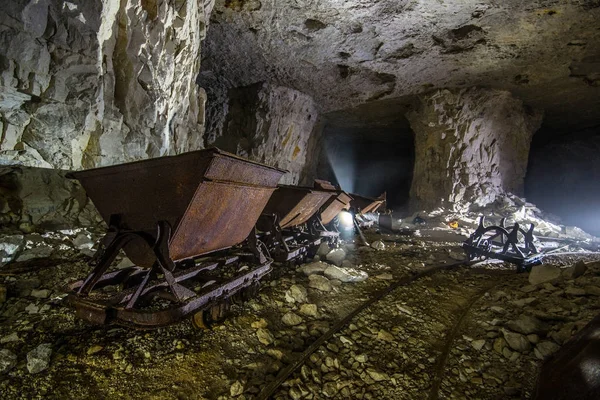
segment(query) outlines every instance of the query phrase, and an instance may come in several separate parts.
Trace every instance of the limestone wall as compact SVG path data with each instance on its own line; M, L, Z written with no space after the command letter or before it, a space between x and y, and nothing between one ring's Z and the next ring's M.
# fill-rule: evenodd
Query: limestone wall
M205 34L212 3L193 0L158 1L112 0L81 0L72 2L56 0L4 0L0 17L0 163L70 169L88 168L182 152L202 148L204 116L204 94L195 82L200 66L200 45Z
M407 115L415 135L415 166L410 196L411 207L423 209L432 208L442 205L450 208L463 209L473 205L482 206L492 202L503 192L522 194L531 139L541 122L542 114L528 108L508 92L495 90L472 88L459 90L441 90L420 97L419 105Z

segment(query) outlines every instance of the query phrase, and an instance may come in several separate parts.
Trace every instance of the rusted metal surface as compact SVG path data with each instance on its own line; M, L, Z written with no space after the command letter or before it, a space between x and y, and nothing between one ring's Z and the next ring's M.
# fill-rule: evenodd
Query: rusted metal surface
M77 315L93 323L105 324L114 323L142 328L168 325L197 312L217 307L219 303L251 287L256 287L258 280L270 271L272 261L256 237L255 224L284 171L248 161L216 149L209 149L180 155L74 173L70 175L79 180L109 226L96 254L90 263L94 268L87 278L71 285L70 303L76 308ZM121 248L138 267L107 272ZM242 261L252 269L222 279L220 268L234 268ZM195 259L210 253L209 260L197 264ZM214 252L228 248L228 255ZM115 286L123 290L103 290ZM232 249L243 242L245 247ZM155 298L167 303L155 303Z
M306 223L312 216L316 214L326 201L335 194L331 191L324 191L306 187L284 185L280 185L271 197L262 214L271 215L276 215L278 219L280 228L285 229L295 227Z
M349 209L352 197L346 193L341 190L337 196L333 196L323 205L323 210L320 215L320 218L323 225L327 225L343 210Z
M559 351L548 358L542 366L538 379L535 396L536 400L567 400L600 399L600 314L566 343L562 347Z
M109 223L113 215L119 215L119 229L147 232L153 235L158 221L167 221L175 232L169 242L170 257L176 261L230 247L241 242L247 237L274 190L284 171L246 160L216 149L208 149L177 155L71 173L72 177L79 180L105 221ZM125 252L135 265L149 267L154 263L154 255L142 240L134 239L123 248Z
M350 203L351 207L355 209L357 213L364 214L368 213L375 212L386 202L386 194L385 192L377 198L372 198L355 194L351 194L352 199Z

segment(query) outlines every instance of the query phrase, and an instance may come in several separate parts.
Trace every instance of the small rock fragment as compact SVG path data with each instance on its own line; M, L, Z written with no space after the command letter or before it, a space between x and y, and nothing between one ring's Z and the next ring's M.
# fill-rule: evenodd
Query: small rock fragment
M326 277L319 275L310 275L309 278L309 287L316 289L321 291L328 292L332 290L332 286L328 279Z
M505 340L509 347L516 351L522 352L527 352L531 350L531 344L527 338L521 334L509 331L505 329L502 329L502 333Z
M315 262L308 264L303 265L299 270L307 276L310 276L314 274L322 273L331 265L320 261L317 262Z
M297 285L292 285L288 291L286 291L285 296L286 301L290 303L303 303L307 301L307 292L305 288L301 286Z
M562 274L561 272L563 278L569 280L575 279L581 276L585 273L587 269L587 265L582 261L578 262L572 266L562 270Z
M0 349L0 374L8 372L17 365L17 356L8 349Z
M46 289L42 289L38 290L37 289L33 289L30 295L33 297L43 299L48 298L50 294L50 290Z
M233 397L239 396L239 395L243 394L244 388L243 384L239 381L236 381L231 385L230 390L230 395Z
M263 344L265 345L269 345L273 343L274 342L274 338L272 334L266 329L260 328L262 329L258 329L256 333L259 341Z
M389 380L389 376L386 373L378 371L372 368L367 368L367 370L366 371L373 380L378 382L380 381Z
M331 262L337 266L341 265L346 256L346 252L342 249L340 248L336 248L338 249L331 250L326 256L327 261Z
M481 339L477 340L473 340L475 341L471 342L471 346L476 350L479 351L485 346L486 340L484 339Z
M559 267L548 265L537 265L532 267L531 271L528 278L531 285L537 285L545 282L549 282L559 278L561 274L561 271Z
M103 348L103 347L98 345L94 345L90 347L87 352L88 355L92 355L97 353L101 351Z
M376 250L385 250L385 245L382 240L377 240L371 244L371 247Z
M292 312L288 312L282 317L282 321L285 325L290 326L295 326L301 324L303 321L301 317L296 314Z
M299 309L299 312L304 315L307 316L315 318L319 317L318 316L318 309L316 304L302 304Z
M559 346L553 342L549 341L543 341L539 343L538 343L534 349L534 353L537 358L541 360L545 359L547 357L555 352L560 349L560 346Z
M366 272L357 270L352 268L343 268L335 266L329 266L324 272L324 274L327 278L340 280L342 282L360 282L365 280L368 278L368 274Z
M390 333L382 329L382 330L379 331L377 335L377 339L380 340L388 342L392 342L395 340L394 336Z
M549 329L548 325L538 319L538 318L523 314L515 320L509 321L506 326L513 331L526 335L533 334L546 333Z
M49 365L52 352L52 347L50 343L41 344L27 354L27 367L28 371L32 374L38 373L46 369Z

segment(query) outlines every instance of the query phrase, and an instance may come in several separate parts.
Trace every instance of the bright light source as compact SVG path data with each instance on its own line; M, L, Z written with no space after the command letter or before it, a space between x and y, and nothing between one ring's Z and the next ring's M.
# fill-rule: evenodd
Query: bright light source
M349 212L345 211L341 211L339 215L339 220L341 225L347 228L348 228L352 227L354 223L354 219L353 215Z

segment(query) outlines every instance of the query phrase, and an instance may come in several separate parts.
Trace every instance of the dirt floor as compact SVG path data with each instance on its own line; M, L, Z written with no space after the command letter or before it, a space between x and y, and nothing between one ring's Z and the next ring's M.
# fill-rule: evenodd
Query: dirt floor
M274 265L274 272L267 276L257 297L242 304L233 304L226 319L207 330L198 330L188 321L157 330L138 331L116 326L94 326L77 318L65 302L66 284L87 274L86 257L66 246L63 255L69 258L48 266L14 274L7 268L0 270L0 283L6 290L6 300L0 304L0 399L206 399L255 399L320 337L362 303L400 279L411 276L431 266L453 263L464 257L459 243L415 237L368 233L369 243L382 242L385 248L380 250L351 243L343 247L347 252L344 266L368 273L366 280L350 283L323 277L324 262L305 265ZM355 398L360 399L476 399L531 398L539 364L596 315L600 306L600 265L593 256L548 257L546 264L567 267L582 259L589 264L581 276L562 275L537 285L530 285L527 273L516 274L513 265L498 263L444 270L400 286L353 318L295 369L274 392L273 399Z

